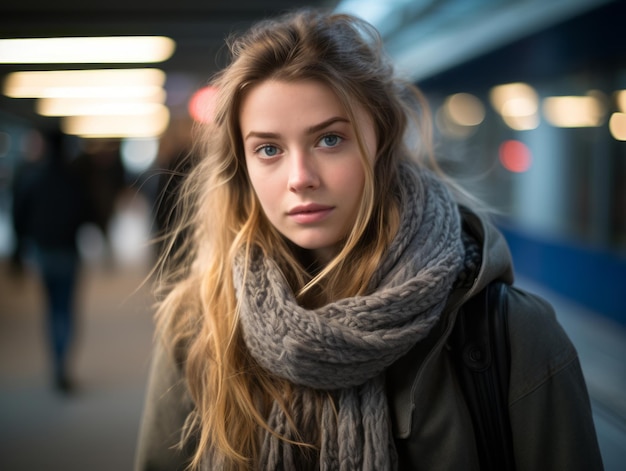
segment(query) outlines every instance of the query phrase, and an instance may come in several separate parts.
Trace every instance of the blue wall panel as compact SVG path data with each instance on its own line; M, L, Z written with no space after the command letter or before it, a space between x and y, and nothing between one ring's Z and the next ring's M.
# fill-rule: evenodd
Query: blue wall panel
M626 259L615 254L596 250L592 248L539 237L506 225L499 225L510 246L516 273L533 280L574 301L598 313L609 317L626 326Z

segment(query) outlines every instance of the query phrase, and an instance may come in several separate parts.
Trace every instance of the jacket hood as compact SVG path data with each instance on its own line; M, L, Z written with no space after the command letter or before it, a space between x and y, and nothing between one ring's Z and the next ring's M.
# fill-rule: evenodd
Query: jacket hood
M464 298L468 298L482 290L491 282L495 280L499 280L511 285L514 280L512 258L508 245L504 237L501 233L485 215L480 215L466 208L462 207L460 211L463 222L471 234L478 242L482 247L481 253L482 259L480 269L473 286Z

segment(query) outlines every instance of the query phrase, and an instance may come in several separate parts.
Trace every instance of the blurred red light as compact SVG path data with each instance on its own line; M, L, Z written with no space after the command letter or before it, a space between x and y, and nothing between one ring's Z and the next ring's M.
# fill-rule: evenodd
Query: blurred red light
M515 173L521 173L526 171L530 168L532 161L532 156L529 148L522 142L515 140L507 140L500 145L499 152L499 158L502 165L508 170Z
M189 100L188 109L190 116L196 121L204 123L208 123L213 121L214 114L215 110L217 91L216 87L208 86L196 91Z

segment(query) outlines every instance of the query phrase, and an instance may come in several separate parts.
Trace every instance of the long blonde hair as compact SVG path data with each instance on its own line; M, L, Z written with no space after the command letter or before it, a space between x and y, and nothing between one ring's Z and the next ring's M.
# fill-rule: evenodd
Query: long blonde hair
M237 300L232 277L234 258L238 253L248 254L253 247L275 260L283 271L300 303L313 308L339 298L366 293L369 281L397 230L400 213L401 188L397 172L399 162L411 155L405 146L408 119L426 108L417 89L396 78L383 52L379 35L369 24L347 15L331 15L309 9L257 24L245 35L230 42L232 62L212 81L219 91L214 122L203 130L203 137L195 151L199 158L182 186L179 199L180 219L170 238L171 249L160 262L158 321L159 331L176 353L182 367L195 408L187 423L186 435L194 438L197 447L191 466L197 467L208 453L222 464L221 469L250 469L259 453L259 430L268 428L264 418L268 406L275 400L288 410L290 385L261 369L248 354L239 329ZM311 274L303 262L301 251L278 233L265 217L248 179L238 119L240 105L248 90L267 79L287 81L316 80L332 88L354 124L355 103L372 117L377 137L377 153L374 166L365 156L363 139L356 128L366 176L362 201L354 228L347 236L338 255L327 265ZM301 442L296 444L307 450L315 449L316 431L303 431ZM174 250L174 240L184 237L180 250ZM419 128L427 138L431 131L423 124Z

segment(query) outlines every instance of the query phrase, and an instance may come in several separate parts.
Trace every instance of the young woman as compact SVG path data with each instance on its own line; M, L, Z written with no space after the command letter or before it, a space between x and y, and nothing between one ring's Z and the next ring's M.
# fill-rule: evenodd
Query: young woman
M137 455L137 470L203 469L212 470L466 470L479 468L474 431L446 344L460 306L495 279L512 283L512 270L506 243L491 225L460 202L463 194L445 181L428 158L428 122L418 90L396 78L372 26L349 16L305 11L261 23L232 44L233 61L214 81L219 90L214 123L205 130L205 143L183 189L180 204L183 215L172 242L184 231L187 243L163 262L157 343ZM587 393L575 351L545 301L513 289L508 296L511 336L511 375L508 402L516 464L518 470L602 469Z

